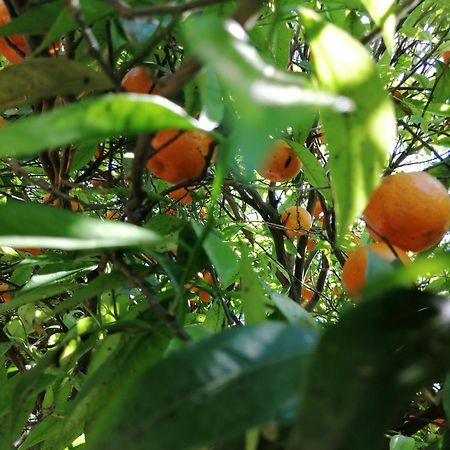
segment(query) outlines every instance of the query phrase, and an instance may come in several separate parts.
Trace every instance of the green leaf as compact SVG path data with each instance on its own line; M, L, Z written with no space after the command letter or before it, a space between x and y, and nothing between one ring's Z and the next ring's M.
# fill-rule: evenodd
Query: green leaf
M234 281L238 272L239 265L236 255L225 241L221 238L220 233L213 229L206 238L203 244L203 248L209 259L214 266L221 280L224 287L226 287ZM203 229L203 225L197 222L191 222L192 226L198 238L202 233Z
M290 298L286 296L273 291L271 294L271 298L277 308L286 319L289 323L294 324L300 325L304 327L317 328L317 325L313 316L309 313L301 306Z
M40 46L36 49L36 53L42 51L53 42L68 32L76 30L78 26L74 20L68 7L59 7L59 14L54 21L46 37ZM101 19L114 14L115 11L113 7L100 0L80 0L80 6L81 14L85 23L91 24Z
M155 232L117 221L103 221L89 217L83 214L77 214L47 205L10 201L5 205L0 206L0 246L23 247L34 247L53 248L67 250L120 248L127 247L154 246L160 242L161 238Z
M86 423L86 435L90 432L94 422L97 418L99 411L94 405L103 404L105 397L110 401L137 378L141 373L161 358L170 340L160 332L156 335L145 334L136 335L131 339L123 338L120 346L114 346L109 357L99 367L89 371L79 393L74 401L67 403L64 413L64 422L57 434L50 439L46 439L42 449L46 450L63 449L71 443L73 439L77 437ZM105 412L110 409L105 405Z
M15 18L8 23L0 27L0 36L4 37L13 34L31 34L35 35L47 33L50 27L63 6L63 2L60 0L52 2L48 2L29 9L16 18Z
M413 450L416 448L415 441L413 438L400 435L394 435L390 440L389 450Z
M126 277L120 273L114 271L109 274L102 274L89 282L86 286L78 286L78 290L68 299L63 301L53 308L51 312L52 316L55 316L71 309L84 302L105 292L108 292L126 286Z
M215 72L225 88L224 97L230 100L229 109L235 109L235 121L228 151L235 152L239 149L242 153L245 167L249 173L264 158L264 154L270 149L270 135L278 137L286 127L301 124L310 124L315 113L314 108L319 105L341 111L350 109L351 103L345 99L317 89L302 75L283 72L264 62L254 47L249 44L245 30L233 21L227 21L211 15L190 16L184 25L183 30L188 45L205 66Z
M381 27L383 38L387 50L391 55L393 46L393 41L396 25L396 20L394 12L394 8L397 3L393 0L361 0L362 4L364 5L377 26Z
M112 88L112 82L101 72L96 72L84 64L64 58L27 58L20 63L8 66L0 71L0 109L4 110L26 104L31 104L39 100L57 96L72 95L77 95L83 92L108 89Z
M382 446L384 432L401 414L420 389L445 375L450 366L450 330L447 314L450 302L442 298L414 290L389 291L384 296L360 302L359 307L344 311L338 323L327 328L320 340L313 357L305 380L299 416L289 449L328 450L379 450Z
M286 141L294 150L297 155L302 161L305 177L310 184L318 189L324 197L327 203L331 206L332 202L330 183L324 168L313 154L306 148L304 146L292 141Z
M240 294L242 301L243 309L245 317L245 323L249 325L256 324L266 321L265 302L267 299L267 295L251 264L251 260L249 259L248 252L244 246L241 246L240 280Z
M14 310L23 305L45 299L64 292L78 289L81 285L74 283L75 277L84 275L95 269L97 265L92 265L85 267L43 275L36 275L31 278L30 282L15 294L13 300L7 303L0 304L0 312L4 312Z
M151 369L144 372L140 378L119 393L107 409L98 412L100 417L87 441L88 449L106 448L110 450L123 449L132 441L134 450L146 450L196 448L240 433L251 427L277 418L287 407L291 408L297 401L296 391L315 338L315 332L277 323L266 323L250 327L237 327L190 344L182 350L172 354Z
M323 110L322 117L327 141L330 153L330 166L337 223L338 239L342 239L351 223L363 210L373 189L379 184L381 173L386 164L387 152L394 147L396 124L393 106L383 86L370 55L362 45L342 30L324 21L316 14L309 10L302 9L300 14L313 55L313 61L320 87L350 98L354 101L355 107L354 111L343 114L338 114L330 110Z
M122 135L130 136L162 129L191 129L198 128L198 122L188 116L184 110L170 101L158 96L134 94L109 94L99 98L86 100L36 116L21 119L13 123L8 124L0 129L0 156L11 156L30 155L46 149L85 141L100 140Z

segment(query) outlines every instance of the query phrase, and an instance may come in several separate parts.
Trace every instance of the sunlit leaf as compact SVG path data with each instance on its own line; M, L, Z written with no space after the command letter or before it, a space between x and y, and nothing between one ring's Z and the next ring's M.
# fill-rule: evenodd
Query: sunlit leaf
M313 64L321 87L352 99L355 104L355 111L341 114L326 109L321 113L330 154L330 165L339 240L343 237L350 224L363 210L373 189L378 185L381 173L387 162L387 154L393 147L396 131L396 122L392 104L380 80L370 55L364 47L349 35L333 25L322 20L318 15L307 9L302 9L300 15L311 47Z
M158 96L131 94L110 94L99 98L86 100L36 116L22 119L6 125L0 129L0 156L7 156L31 155L39 151L67 144L104 139L122 135L132 136L141 133L156 131L160 129L192 129L197 126L197 122L186 114L184 110L170 101ZM45 129L52 132L43 132Z
M143 246L152 246L160 242L161 238L152 231L116 221L103 221L50 206L31 203L24 203L12 201L0 207L0 246L54 248L67 250L86 249L102 249Z

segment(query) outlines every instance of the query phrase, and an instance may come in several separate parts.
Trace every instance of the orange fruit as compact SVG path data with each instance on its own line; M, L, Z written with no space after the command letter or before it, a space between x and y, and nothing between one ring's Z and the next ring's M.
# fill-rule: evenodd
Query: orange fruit
M302 287L301 291L301 295L302 299L307 300L305 301L310 301L314 295L314 293L311 289L304 287Z
M70 201L71 209L74 212L78 211L79 207L79 203L74 199ZM61 206L61 200L58 198L54 200L52 204L57 207Z
M320 201L317 201L316 204L313 214L313 217L317 218L318 217L323 214L323 210Z
M295 236L300 236L305 235L312 225L312 220L311 216L307 210L301 207L297 206L293 206L286 209L281 215L281 221L285 228L284 232L287 237L291 238Z
M369 227L369 233L375 240L382 240L380 235L386 239L392 244L406 251L418 252L429 248L438 243L447 230L450 224L450 200L446 188L435 178L424 172L412 172L386 176L379 187L374 191L364 212L364 218Z
M122 87L125 91L134 93L143 94L147 94L151 92L154 94L156 94L158 90L148 70L145 66L138 66L134 67L126 73L121 82Z
M50 203L51 197L52 199L52 195L51 193L48 193L44 194L43 198L43 202L46 203Z
M20 62L24 57L12 46L7 42L7 39L24 54L24 55L28 55L28 50L26 44L25 39L23 35L11 35L6 38L0 38L0 53L10 62L14 64ZM3 0L0 0L0 26L5 25L11 21L11 17L7 8Z
M9 302L11 299L11 295L9 292L5 292L9 290L9 286L6 284L0 284L0 302Z
M450 50L446 51L442 54L443 58L444 64L448 65L450 60Z
M105 215L105 218L109 220L115 220L119 219L119 211L108 210Z
M213 141L211 137L204 133L196 131L189 131L181 132L177 130L164 130L158 132L150 142L155 151L150 157L147 162L147 169L156 176L166 181L176 184L192 179L196 179L200 177L206 169L207 158L210 146Z
M193 200L192 196L187 188L180 188L178 189L173 191L168 194L169 197L173 200L177 202L179 202L183 205L187 205L191 204Z
M372 251L390 263L398 258L395 255L386 243L376 242L360 247L349 253L349 256L343 267L342 277L343 283L349 293L357 296L357 293L364 287L366 278L367 261L368 251ZM404 251L398 248L394 247L401 262L405 264L409 263L409 258Z
M34 256L38 256L42 253L42 249L40 248L17 248L16 250L29 253Z
M299 172L302 166L302 163L295 153L291 146L290 146L285 142L281 140L277 140L271 148L262 165L256 171L264 178L273 182L285 182L295 177Z

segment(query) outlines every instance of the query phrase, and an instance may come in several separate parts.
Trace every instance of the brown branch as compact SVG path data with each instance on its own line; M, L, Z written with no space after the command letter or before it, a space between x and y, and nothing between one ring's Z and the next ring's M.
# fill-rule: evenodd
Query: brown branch
M66 0L66 4L75 22L79 28L88 46L91 55L98 63L104 72L112 82L116 90L120 91L121 87L119 82L116 78L113 71L109 65L104 59L101 53L101 48L92 30L84 21L80 8L80 0Z
M150 144L150 134L143 134L138 137L134 150L134 156L131 177L131 182L132 188L129 199L127 203L125 211L129 222L135 224L139 223L142 218L142 213L141 209L143 203L146 198L146 193L143 187L142 179L144 170L146 166L146 162L150 155L152 154L153 150Z

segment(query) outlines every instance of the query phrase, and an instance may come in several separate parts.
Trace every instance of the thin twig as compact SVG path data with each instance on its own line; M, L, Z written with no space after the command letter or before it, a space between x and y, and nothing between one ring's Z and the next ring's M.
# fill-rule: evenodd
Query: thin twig
M134 274L124 262L121 257L116 254L111 255L111 260L115 266L119 269L131 283L134 286L140 289L143 294L146 298L150 308L167 326L177 337L184 341L189 341L191 338L187 333L177 322L176 317L172 315L164 308L162 306L156 297L151 291L144 280Z

